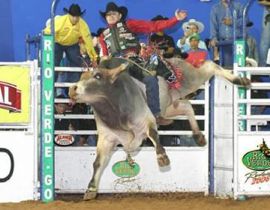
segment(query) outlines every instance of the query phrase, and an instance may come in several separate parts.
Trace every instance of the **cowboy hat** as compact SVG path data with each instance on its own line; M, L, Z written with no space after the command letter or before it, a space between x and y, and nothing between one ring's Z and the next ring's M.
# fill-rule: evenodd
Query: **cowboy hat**
M258 0L259 2L258 3L264 6L270 6L270 0Z
M248 21L246 24L246 27L252 27L253 26L253 22L252 21Z
M95 32L97 33L93 32L92 31L91 36L94 37L98 37L102 34L105 29L106 28L100 28Z
M84 14L86 10L81 11L81 9L79 5L77 4L73 4L68 8L70 9L64 8L64 10L63 8L64 12L68 13L73 16L80 16Z
M104 18L105 18L107 13L111 11L115 11L120 13L121 15L122 13L122 18L120 19L124 20L126 18L127 14L128 11L126 7L122 6L118 7L114 2L109 2L106 7L106 11L104 12L100 11L101 16Z
M186 31L189 29L189 25L192 24L196 25L198 28L198 33L201 33L204 29L204 24L200 22L195 20L196 19L190 19L190 20L184 23L183 22L182 28L185 32Z
M164 20L168 20L168 18L161 15L157 15L157 16L151 19L151 21Z

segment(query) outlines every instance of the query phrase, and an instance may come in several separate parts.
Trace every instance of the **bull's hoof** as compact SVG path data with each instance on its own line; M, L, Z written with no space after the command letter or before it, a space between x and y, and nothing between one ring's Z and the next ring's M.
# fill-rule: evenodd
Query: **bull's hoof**
M234 84L246 87L250 87L251 86L251 82L248 78L244 78L238 77L237 78L233 80L233 82Z
M84 201L88 200L92 200L96 198L97 197L97 193L98 192L94 191L87 190L84 195L83 200L86 200Z
M251 83L250 79L246 78L242 78L242 80L243 86L248 87L252 86L251 85Z
M207 145L205 144L207 143L205 138L204 135L200 134L197 134L193 135L193 137L197 145L202 147L203 146Z
M162 153L164 154L158 154L157 158L158 162L158 165L161 167L167 166L171 163L170 162L169 158L166 153Z

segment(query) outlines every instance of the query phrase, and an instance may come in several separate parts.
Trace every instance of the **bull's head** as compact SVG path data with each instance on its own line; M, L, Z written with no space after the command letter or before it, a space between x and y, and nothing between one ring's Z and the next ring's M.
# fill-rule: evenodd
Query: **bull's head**
M107 93L110 91L111 87L117 79L120 73L126 69L127 65L128 64L122 64L117 67L112 69L108 69L99 67L93 69L89 71L83 72L80 79L75 85L70 87L69 91L69 95L71 99L77 102L87 102L89 103L94 102L100 100L100 98L105 98Z

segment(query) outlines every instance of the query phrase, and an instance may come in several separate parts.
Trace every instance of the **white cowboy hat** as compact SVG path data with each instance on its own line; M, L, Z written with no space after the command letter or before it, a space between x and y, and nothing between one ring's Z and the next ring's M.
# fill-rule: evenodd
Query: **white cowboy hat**
M264 6L270 6L270 1L268 0L258 0L259 2L258 3L263 5Z
M190 19L190 20L184 23L183 22L182 28L185 32L186 31L188 30L188 26L191 24L194 24L198 26L198 33L201 33L204 29L204 24L200 22L195 20L196 19Z

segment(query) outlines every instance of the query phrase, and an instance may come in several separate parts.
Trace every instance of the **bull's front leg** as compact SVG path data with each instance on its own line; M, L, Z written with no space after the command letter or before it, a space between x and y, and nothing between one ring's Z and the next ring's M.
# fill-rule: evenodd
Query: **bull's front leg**
M109 141L107 138L106 141L104 137L99 137L98 142L97 149L97 153L96 158L93 164L93 174L90 182L86 191L84 195L84 200L90 200L96 198L98 189L99 182L103 171L107 164L111 156L111 153L114 147L115 147L115 142L113 141Z

